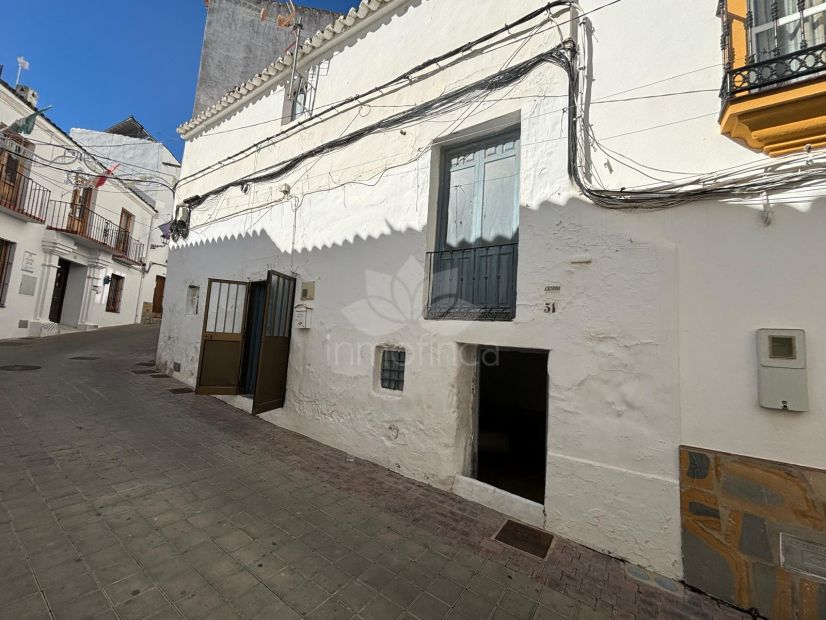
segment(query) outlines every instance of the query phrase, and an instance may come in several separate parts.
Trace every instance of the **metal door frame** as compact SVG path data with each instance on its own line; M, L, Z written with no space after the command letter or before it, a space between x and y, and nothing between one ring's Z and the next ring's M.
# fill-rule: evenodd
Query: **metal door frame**
M286 401L286 393L290 353L291 349L293 316L297 286L297 278L271 269L267 272L266 285L266 291L264 303L264 322L261 337L261 346L259 353L256 371L256 389L253 398L253 414L255 415L283 407L284 402L280 407L262 409L258 398L260 387L262 383L262 359L264 352L264 341L267 331L268 316L273 279L279 278L292 284L292 296L285 299L285 310L284 325L288 334L287 341L286 361L283 380L284 384L284 401Z
M214 332L207 332L207 322L209 318L211 296L213 283L243 286L245 291L245 296L243 314L241 322L239 357L239 363L242 358L245 346L244 337L245 337L247 314L249 302L249 281L240 281L217 278L209 278L207 284L207 293L204 307L204 316L201 337L201 342L199 356L198 372L196 378L196 394L208 394L202 391L201 380L201 376L203 364L205 334ZM208 395L236 395L238 392L238 384L240 380L240 362L239 369L236 376L235 389L231 391L227 389L215 391L210 391ZM217 337L209 340L218 341L226 340L231 341L235 339Z

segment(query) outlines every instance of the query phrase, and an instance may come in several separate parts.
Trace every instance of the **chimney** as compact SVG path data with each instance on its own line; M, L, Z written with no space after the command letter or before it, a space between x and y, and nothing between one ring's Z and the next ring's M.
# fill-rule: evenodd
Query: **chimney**
M22 85L23 84L16 86L15 90L23 99L33 107L37 107L39 96L37 92L28 86Z

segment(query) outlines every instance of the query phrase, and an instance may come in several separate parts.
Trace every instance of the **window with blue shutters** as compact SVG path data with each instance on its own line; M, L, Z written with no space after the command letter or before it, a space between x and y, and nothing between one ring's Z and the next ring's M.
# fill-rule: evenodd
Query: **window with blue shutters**
M517 250L519 226L519 129L445 150L442 162L442 177L438 212L437 247L427 256L430 279L427 319L510 320L515 317Z

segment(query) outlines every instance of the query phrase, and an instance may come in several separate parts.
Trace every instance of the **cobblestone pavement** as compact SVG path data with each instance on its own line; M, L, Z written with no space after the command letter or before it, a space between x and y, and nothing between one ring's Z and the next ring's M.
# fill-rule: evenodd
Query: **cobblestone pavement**
M676 594L632 578L625 564L558 537L544 562L491 540L505 518L495 512L418 483L242 413L213 398L169 392L182 384L148 372L158 328L138 326L42 339L0 342L0 365L33 364L43 368L20 372L0 371L0 618L260 618L467 619L738 618L746 616L675 584Z

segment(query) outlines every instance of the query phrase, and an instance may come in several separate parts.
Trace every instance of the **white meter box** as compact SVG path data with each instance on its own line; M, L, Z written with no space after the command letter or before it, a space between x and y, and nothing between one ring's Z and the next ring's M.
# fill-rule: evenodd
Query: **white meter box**
M760 406L765 408L799 412L809 411L807 379L805 331L795 329L761 329L757 331L758 369L758 386Z
M294 321L296 329L310 329L312 326L312 314L313 310L312 308L302 304L295 307L294 314Z

